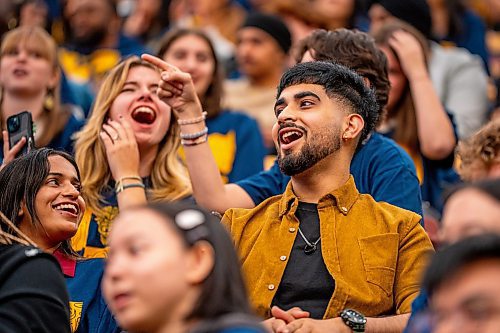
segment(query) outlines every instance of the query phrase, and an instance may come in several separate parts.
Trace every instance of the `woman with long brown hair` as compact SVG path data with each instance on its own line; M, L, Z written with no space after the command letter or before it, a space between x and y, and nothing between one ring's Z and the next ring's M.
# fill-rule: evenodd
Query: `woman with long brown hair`
M451 117L441 103L434 89L427 70L427 61L428 47L427 42L421 34L410 26L400 22L394 22L384 26L373 34L376 42L387 57L389 78L391 85L387 107L387 115L377 130L391 137L408 152L414 161L421 184L423 200L429 202L434 208L441 209L441 192L445 182L459 180L452 170L456 140L455 132Z

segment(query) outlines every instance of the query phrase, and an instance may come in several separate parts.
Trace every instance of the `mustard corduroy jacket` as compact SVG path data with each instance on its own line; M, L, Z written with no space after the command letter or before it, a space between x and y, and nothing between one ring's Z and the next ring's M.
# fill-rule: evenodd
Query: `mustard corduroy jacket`
M418 293L420 279L429 255L433 253L433 247L426 233L419 222L421 218L418 214L382 202L378 203L369 195L358 193L351 175L346 184L326 195L317 203L320 222L321 248L323 259L328 270L335 281L335 289L324 315L324 319L337 317L344 308L356 309L367 316L377 316L407 313L411 311L411 303ZM282 278L300 224L295 214L299 199L294 195L290 181L284 194L269 198L253 209L229 209L221 220L232 236L240 257L251 301L259 315L268 318L270 314L270 306Z

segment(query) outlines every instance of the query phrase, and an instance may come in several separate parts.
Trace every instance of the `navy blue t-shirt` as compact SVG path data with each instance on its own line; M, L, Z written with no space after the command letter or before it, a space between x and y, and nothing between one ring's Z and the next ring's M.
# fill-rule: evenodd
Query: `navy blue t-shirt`
M380 133L372 133L371 137L359 150L355 155L351 163L350 171L353 176L357 188L360 193L369 194L377 201L384 201L396 206L412 211L422 216L422 200L419 182L416 173L415 167L409 155L391 139L383 137ZM281 173L277 161L270 169L236 183L248 193L256 205L269 197L283 193L290 178Z

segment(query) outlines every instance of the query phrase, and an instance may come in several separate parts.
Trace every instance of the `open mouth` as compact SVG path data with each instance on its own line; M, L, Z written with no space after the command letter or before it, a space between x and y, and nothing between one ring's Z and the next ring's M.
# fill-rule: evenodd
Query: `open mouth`
M145 124L148 125L152 124L155 120L156 118L156 114L154 110L149 107L143 106L136 108L132 113L131 117L137 122L141 124Z
M26 70L22 69L16 69L13 71L14 75L19 76L27 75L29 73Z
M57 204L53 206L54 209L58 211L61 211L70 213L76 216L78 216L79 212L79 208L76 204L68 203L60 203L62 204Z
M301 131L294 128L287 128L289 129L284 129L279 132L279 135L280 143L283 144L287 145L303 137L304 134Z

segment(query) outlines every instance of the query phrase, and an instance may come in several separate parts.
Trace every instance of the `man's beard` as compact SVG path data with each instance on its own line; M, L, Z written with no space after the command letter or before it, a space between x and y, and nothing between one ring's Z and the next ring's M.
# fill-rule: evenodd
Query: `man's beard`
M339 150L341 146L340 131L334 128L330 128L328 129L323 129L323 133L320 135L311 135L309 143L306 141L300 151L296 153L288 153L283 154L278 147L278 157L277 159L279 167L282 173L289 176L293 176L301 173L307 170L326 157Z
M97 28L89 33L85 35L81 36L75 36L73 33L72 38L73 43L83 48L97 48L103 41L106 37L107 33L107 28L105 27L100 27L102 28Z

